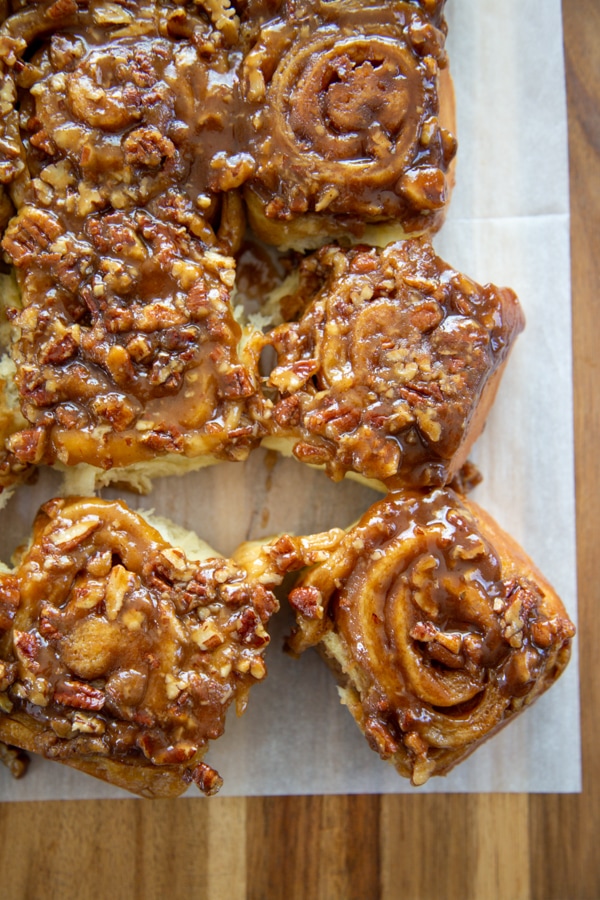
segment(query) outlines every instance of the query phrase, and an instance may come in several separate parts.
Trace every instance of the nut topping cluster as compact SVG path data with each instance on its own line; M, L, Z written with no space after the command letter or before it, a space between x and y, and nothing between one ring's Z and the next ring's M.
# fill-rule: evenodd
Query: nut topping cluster
M445 63L441 4L394 4L248 3L237 14L228 2L84 2L9 3L0 31L0 99L3 111L0 156L2 250L18 276L22 308L11 310L20 407L29 425L11 438L7 450L22 466L87 463L104 470L121 469L171 454L184 459L243 459L269 430L270 404L260 391L258 363L233 315L232 297L247 208L280 226L309 212L318 219L313 238L317 244L351 222L401 220L410 232L435 226L429 214L445 206L445 175L455 146L438 121L437 72ZM319 137L325 126L309 115L306 96L297 90L298 78L307 89L323 84L316 106L335 139ZM371 156L373 173L357 185L356 161ZM276 126L282 117L289 121L290 134ZM298 167L304 158L313 174ZM392 92L392 106L380 99ZM349 142L341 156L334 148ZM309 157L306 141L316 144Z
M438 485L450 482L461 467L483 424L477 412L480 405L487 409L512 343L525 322L513 291L481 286L450 268L436 256L430 244L422 241L400 241L381 250L359 246L347 252L330 245L301 264L298 288L282 302L302 312L297 322L285 323L270 331L264 341L276 351L276 362L267 382L274 388L271 434L292 442L295 457L324 467L334 479L352 471L388 484Z
M293 655L317 646L332 667L347 705L372 748L416 784L448 771L552 684L567 664L574 628L553 589L513 540L462 494L476 479L466 457L481 431L523 316L513 291L476 284L437 257L430 238L442 224L453 179L452 91L445 48L443 0L0 0L0 247L19 288L15 296L0 272L0 334L11 347L0 363L0 493L45 464L68 471L80 494L116 481L144 490L152 477L221 460L242 460L261 443L324 469L334 481L353 474L388 492L353 527L317 535L288 535L241 546L230 560L198 547L188 555L122 502L72 496L45 502L13 570L0 569L0 757L17 777L25 770L21 749L63 762L144 796L177 796L193 781L206 795L217 792L222 779L204 760L209 741L221 736L230 704L243 712L250 687L264 678L269 619L280 607L274 591L288 574L303 569L288 598L298 621L287 645Z
M315 565L316 536L308 553L296 543L297 555L311 565L288 597L298 620L288 645L295 654L317 645L338 675L344 700L373 749L417 785L448 771L552 684L567 664L575 630L554 590L519 547L477 506L446 487L429 492L407 491L392 493L372 506L355 526L339 537L322 562Z
M266 675L263 655L269 639L265 626L279 605L271 590L278 577L249 580L245 570L232 561L214 556L199 562L189 560L182 550L167 543L153 527L118 501L73 499L49 501L36 518L32 540L13 573L0 575L0 740L17 742L27 728L37 751L49 758L70 762L108 760L121 768L120 780L137 791L136 772L141 766L166 767L176 775L180 793L193 780L208 794L217 790L221 780L202 761L208 742L222 734L227 708L233 703L243 713L251 685Z

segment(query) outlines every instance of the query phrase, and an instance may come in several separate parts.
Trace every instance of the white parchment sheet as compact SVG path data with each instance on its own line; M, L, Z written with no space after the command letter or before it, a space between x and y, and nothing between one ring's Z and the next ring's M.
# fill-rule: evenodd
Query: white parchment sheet
M456 88L459 144L457 183L447 223L435 240L436 249L451 265L480 281L509 285L519 293L528 323L513 352L494 409L473 456L485 478L474 497L520 542L559 591L573 619L576 613L576 588L572 405L567 134L560 0L517 0L448 0L449 52ZM581 790L577 646L567 671L550 692L447 777L434 779L416 790L370 750L347 710L340 705L332 676L314 651L295 662L280 649L292 617L284 608L274 621L268 657L269 677L251 691L249 709L240 720L230 715L225 736L211 746L207 759L224 777L223 795L386 792L576 792ZM151 508L196 531L225 555L240 542L285 530L308 532L350 524L376 497L369 490L352 483L333 485L325 476L289 460L278 460L273 468L260 450L245 465L227 464L180 478L158 480L149 498L124 497L131 505ZM6 770L0 770L0 800L124 797L128 794L65 767L35 758L25 779L14 782ZM0 518L0 550L5 560L28 531L36 508L56 491L59 481L47 472L35 487L19 491Z

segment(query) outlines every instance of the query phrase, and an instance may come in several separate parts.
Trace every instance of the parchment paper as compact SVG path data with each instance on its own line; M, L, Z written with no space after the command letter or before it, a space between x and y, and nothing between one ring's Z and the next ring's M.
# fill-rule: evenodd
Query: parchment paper
M520 542L556 587L573 619L576 614L567 136L560 0L448 0L449 51L457 98L459 148L456 186L447 223L434 242L439 253L455 267L480 281L511 285L519 294L527 317L527 330L518 340L488 424L473 456L485 478L473 496ZM295 662L280 650L292 618L284 607L273 623L268 680L252 689L248 711L240 720L230 715L225 736L212 745L207 759L226 779L221 795L382 792L576 792L581 790L577 644L568 670L550 692L448 776L415 790L369 749L347 710L340 705L331 674L313 651ZM196 531L226 555L241 541L291 529L303 533L350 524L376 497L369 490L352 483L337 484L289 459L273 462L260 450L245 464L226 464L181 478L160 479L149 498L126 497L130 505L151 508ZM65 767L35 758L25 779L14 782L6 770L0 771L0 799L15 800L124 797L128 794ZM5 561L28 531L36 508L58 490L59 479L46 472L35 487L20 490L1 517L0 552Z

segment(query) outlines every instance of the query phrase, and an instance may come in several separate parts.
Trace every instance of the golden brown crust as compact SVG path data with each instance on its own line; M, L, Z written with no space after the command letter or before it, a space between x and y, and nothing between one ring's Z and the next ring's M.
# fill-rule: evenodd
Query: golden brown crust
M342 697L373 749L416 784L446 773L553 684L567 664L575 630L554 590L519 546L483 510L446 488L430 492L396 492L374 505L342 539L324 562L307 571L289 596L299 623L288 644L294 654L318 645L339 679Z
M32 539L12 574L0 574L0 740L66 763L144 795L162 796L181 793L193 780L209 794L219 787L219 778L202 760L209 743L223 732L227 708L234 702L240 714L244 710L251 685L266 675L263 653L270 639L264 627L279 604L269 589L278 579L250 580L240 565L216 556L200 561L188 560L182 550L170 545L152 526L122 503L88 499L51 500L36 518Z
M295 456L306 463L323 465L332 477L340 478L349 471L396 486L409 484L422 486L446 484L458 473L482 428L513 341L524 326L523 316L514 292L489 285L481 287L443 262L424 239L391 244L383 250L358 246L348 251L330 245L302 262L298 289L283 301L283 306L297 311L298 321L285 323L272 330L263 341L277 353L267 384L274 390L271 436L292 442Z

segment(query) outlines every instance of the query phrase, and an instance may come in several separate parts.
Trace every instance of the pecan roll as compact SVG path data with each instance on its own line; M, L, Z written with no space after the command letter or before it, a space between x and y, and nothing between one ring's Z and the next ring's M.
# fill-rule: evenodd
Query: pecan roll
M13 130L11 112L5 120L4 167L0 169L17 211L6 228L2 246L18 277L22 308L12 311L16 339L12 351L21 406L28 425L10 439L8 448L20 465L92 465L97 483L128 480L146 490L150 475L191 468L218 459L242 459L259 442L263 412L253 360L238 352L243 337L229 301L236 274L232 254L239 245L246 224L235 178L243 178L243 165L223 166L221 157L234 141L229 105L235 92L237 55L230 53L222 28L235 17L224 3L189 4L144 2L135 6L67 1L25 7L5 20L0 37L0 61L11 90L2 94L8 104L19 104L20 113Z
M9 18L2 29L16 44L17 59L12 67L5 51L5 66L13 73L22 119L21 136L31 177L41 177L46 205L55 205L66 191L71 196L66 211L84 214L103 208L125 209L144 205L153 197L174 189L201 212L210 211L209 183L213 156L232 148L234 123L227 110L235 94L237 58L229 53L221 32L216 30L195 4L158 3L145 0L134 9L94 0L88 4L63 3L62 16L53 18L48 3ZM23 53L32 57L23 62Z
M288 644L295 655L317 645L338 677L342 702L348 707L373 749L419 786L431 776L445 774L552 685L568 662L574 629L558 596L520 547L476 504L461 498L448 488L430 492L394 492L373 506L315 565L315 537L307 561L313 566L290 593L290 602L297 615L297 627ZM300 539L295 539L298 556L304 555Z
M392 485L432 486L448 483L459 471L482 428L492 402L511 346L525 322L514 292L490 286L481 287L443 262L426 240L422 239L391 244L383 250L358 246L348 251L328 245L300 264L298 285L281 302L283 310L297 314L298 321L281 324L264 337L265 344L275 350L276 360L266 385L273 391L273 414L267 443L310 464L321 465L336 480L351 472Z
M244 569L163 520L148 521L119 502L72 498L47 502L37 517L31 542L12 572L0 572L0 741L54 759L144 796L177 796L193 781L206 793L214 793L221 784L220 776L203 761L209 742L223 733L227 708L234 702L240 715L244 710L251 685L265 678L264 652L269 640L265 626L279 604L270 589L278 579L267 574L260 582L250 579ZM171 542L188 542L188 554ZM154 525L173 537L167 540Z
M11 314L19 335L12 349L21 404L29 426L8 439L9 450L23 463L76 465L82 463L95 467L97 480L144 478L148 474L193 467L215 459L242 459L259 440L262 403L253 359L238 350L243 331L234 318L229 296L236 272L233 258L208 250L192 234L144 210L100 213L87 219L80 235L74 236L55 213L26 206L12 222L3 242L10 249L22 288L23 308Z
M421 6L402 2L368 4L341 1L285 4L279 16L265 22L243 62L244 95L249 107L249 140L256 166L245 187L250 220L257 233L273 245L303 249L347 233L361 234L365 223L395 222L405 234L437 230L442 221L450 187L446 175L456 150L456 142L443 123L452 119L451 89L447 70L443 82L444 104L440 100L437 74L447 66L439 12L434 11L433 21Z
M105 209L127 210L146 206L152 199L168 193L169 218L197 236L216 243L213 231L223 213L218 194L238 187L247 175L247 160L237 155L235 127L239 104L238 74L241 52L230 50L229 42L237 37L237 18L226 0L179 3L148 0L132 5L93 0L86 2L45 0L24 7L7 18L0 30L0 76L7 82L2 85L2 144L0 148L0 183L7 185L18 208L27 203L67 213L73 230L78 230L78 219ZM244 221L238 217L238 230L243 231Z

